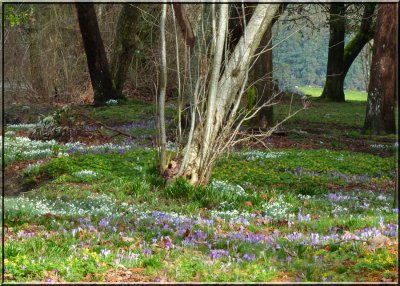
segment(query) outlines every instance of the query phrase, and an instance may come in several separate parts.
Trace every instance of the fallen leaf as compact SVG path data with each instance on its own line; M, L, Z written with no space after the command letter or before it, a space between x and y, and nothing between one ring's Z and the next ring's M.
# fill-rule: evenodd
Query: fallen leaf
M189 237L191 237L191 231L188 227L183 235L184 238Z
M378 246L389 245L391 244L391 240L388 237L381 234L378 234L378 235L374 237L374 238L370 241L374 244Z
M245 203L244 201L244 206L247 207L252 207L253 205L251 201L246 201Z
M121 240L125 242L133 242L134 240L134 238L130 237L121 237Z

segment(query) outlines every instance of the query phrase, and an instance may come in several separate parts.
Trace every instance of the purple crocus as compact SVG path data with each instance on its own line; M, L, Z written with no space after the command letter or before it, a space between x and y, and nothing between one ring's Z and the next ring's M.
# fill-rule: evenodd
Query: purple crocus
M101 255L105 256L105 257L109 255L111 252L110 250L106 249L101 249Z
M384 227L384 218L385 217L381 216L379 222L379 224L382 230Z
M229 252L225 250L221 249L213 249L215 250L211 250L210 255L211 259L218 259L222 257L228 256L229 254Z
M100 220L98 225L100 226L98 227L103 227L103 228L108 226L109 224L109 220L105 218L104 218Z
M250 261L251 261L255 260L256 256L255 258L255 254L247 254L247 253L243 255L243 260Z
M142 253L146 255L146 256L150 256L152 253L153 252L149 249L146 248L142 250Z

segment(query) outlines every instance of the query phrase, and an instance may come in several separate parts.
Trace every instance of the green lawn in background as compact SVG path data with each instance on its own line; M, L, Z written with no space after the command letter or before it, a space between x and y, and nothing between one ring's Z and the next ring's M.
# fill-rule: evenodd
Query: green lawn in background
M345 99L351 101L367 101L367 92L363 91L349 90L345 90ZM297 88L299 89L298 90L302 91L304 94L313 96L314 97L318 97L322 94L323 88L317 87L311 87L301 86Z
M323 126L326 124L333 124L339 128L341 127L362 128L365 117L366 103L359 101L347 102L343 103L331 102L327 103L316 98L313 98L311 103L308 109L302 111L290 119L287 123L301 125L304 127L311 127L307 124L317 124ZM289 109L289 103L285 102L274 106L275 115L276 120L282 120L287 116ZM292 106L292 111L297 110L302 108L302 104L295 102Z

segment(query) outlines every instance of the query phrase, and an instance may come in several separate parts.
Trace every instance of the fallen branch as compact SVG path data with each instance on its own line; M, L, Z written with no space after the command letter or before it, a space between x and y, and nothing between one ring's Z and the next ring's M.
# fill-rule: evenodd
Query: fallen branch
M73 114L79 116L84 117L90 120L94 123L100 125L105 128L112 131L116 132L117 134L111 137L113 137L119 135L123 135L129 137L133 137L133 136L129 134L119 130L111 127L107 125L100 121L99 121L92 117L86 114L82 113L75 113Z

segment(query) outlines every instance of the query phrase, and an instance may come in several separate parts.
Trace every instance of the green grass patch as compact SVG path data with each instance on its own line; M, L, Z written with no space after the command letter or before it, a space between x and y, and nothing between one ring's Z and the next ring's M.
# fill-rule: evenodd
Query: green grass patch
M364 91L348 90L344 90L345 96L345 100L348 101L362 101L366 102L368 94ZM298 89L305 94L314 97L320 97L322 93L323 89L324 88L317 87L313 87L299 86Z

